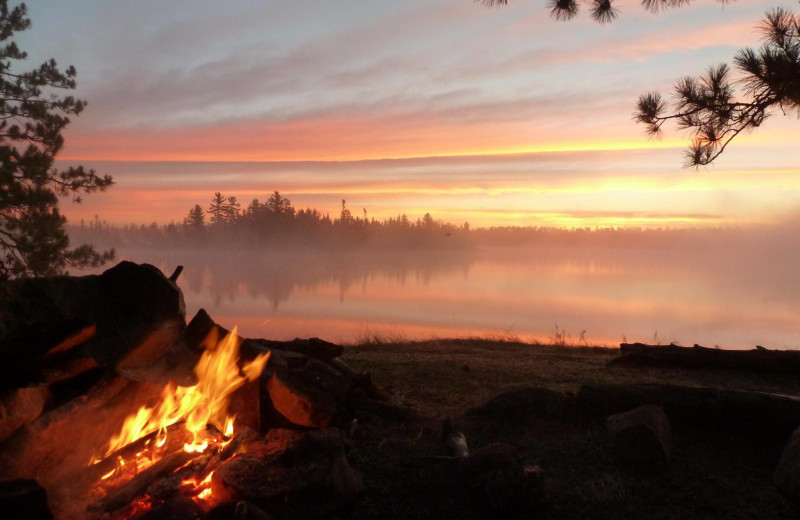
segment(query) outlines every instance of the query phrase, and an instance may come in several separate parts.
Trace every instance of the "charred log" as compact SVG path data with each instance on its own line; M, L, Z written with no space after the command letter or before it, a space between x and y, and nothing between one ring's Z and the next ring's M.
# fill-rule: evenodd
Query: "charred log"
M282 452L266 456L240 455L224 463L212 476L212 488L214 496L226 500L249 500L264 505L267 511L274 512L281 518L318 518L327 517L351 500L364 489L362 478L348 463L344 450L344 445L338 431L333 428L308 432Z

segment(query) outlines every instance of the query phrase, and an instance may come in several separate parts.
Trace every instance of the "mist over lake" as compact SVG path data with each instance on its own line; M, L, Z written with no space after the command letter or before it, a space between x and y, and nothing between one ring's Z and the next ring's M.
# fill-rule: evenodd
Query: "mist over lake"
M229 247L144 248L136 244L118 247L117 259L152 263L168 274L179 264L186 267L178 282L185 295L188 319L201 307L226 327L238 326L242 336L281 339L316 336L335 342L353 343L376 336L383 339L427 339L433 337L499 337L553 343L614 345L622 341L745 348L800 348L800 279L795 272L800 258L795 229L767 228L759 230L618 232L615 238L587 231L585 236L519 242L497 230L485 233L468 245L451 248L443 234L440 247L327 249L273 246L249 249L233 244Z

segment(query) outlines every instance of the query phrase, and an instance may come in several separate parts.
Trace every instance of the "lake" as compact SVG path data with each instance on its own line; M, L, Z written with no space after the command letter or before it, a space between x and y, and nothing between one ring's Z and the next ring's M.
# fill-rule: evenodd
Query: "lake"
M169 274L179 264L186 267L178 282L184 292L188 318L204 307L217 322L228 328L238 326L240 335L280 340L314 336L335 342L350 343L373 337L385 339L419 339L474 336L557 343L617 345L620 341L747 348L800 348L800 257L794 240L773 237L767 241L735 242L723 248L628 247L480 247L459 251L390 251L377 253L257 251L188 251L152 252L118 249L118 258L153 263Z

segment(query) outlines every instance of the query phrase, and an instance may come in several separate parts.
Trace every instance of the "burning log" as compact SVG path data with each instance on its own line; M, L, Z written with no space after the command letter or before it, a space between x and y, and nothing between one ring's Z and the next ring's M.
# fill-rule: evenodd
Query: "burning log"
M667 346L636 343L621 343L619 357L610 361L608 366L665 366L689 368L744 370L765 373L800 374L800 351L770 350L760 347L750 350L728 350L698 346L683 347L672 344Z
M358 372L338 357L343 353L343 347L315 338L294 340L285 342L262 339L250 339L240 338L242 358L247 361L264 352L272 352L270 365L294 369L303 367L311 359L324 362L350 380L351 387L356 391L360 391L367 399L389 401L391 397L387 391L374 383L369 373ZM212 331L216 331L218 338L228 334L228 330L215 323L204 309L200 309L188 325L184 334L186 344L197 348Z
M192 436L185 428L185 423L177 423L166 428L166 432L156 431L142 437L111 453L98 462L80 470L81 477L90 482L96 481L117 468L120 460L131 460L139 453L145 451L158 451L164 453L169 453L182 448L184 444L192 440ZM163 435L166 439L165 444L157 450L148 449L150 445L155 445L158 435Z
M45 487L50 482L73 469L85 465L93 454L98 452L104 442L113 435L126 416L134 413L139 403L146 402L158 394L158 389L139 383L132 383L119 376L110 376L101 381L84 394L44 413L33 421L15 431L0 447L0 474L17 477L36 477ZM93 435L86 435L89 424ZM63 446L70 446L66 451Z
M181 449L165 456L150 467L135 476L125 484L111 491L104 497L91 506L90 510L96 512L113 512L129 504L143 494L147 488L157 480L173 472L191 460L196 454L187 452Z

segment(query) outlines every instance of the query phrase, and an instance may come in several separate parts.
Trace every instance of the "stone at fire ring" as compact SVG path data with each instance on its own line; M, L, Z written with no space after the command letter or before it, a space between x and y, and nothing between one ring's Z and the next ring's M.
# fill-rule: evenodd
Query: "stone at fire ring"
M26 479L18 479L0 483L0 518L19 520L52 520L53 518L49 510L45 489L34 480Z
M672 451L672 439L669 421L661 406L645 405L626 412L609 416L606 420L606 427L612 451L622 463L630 466L645 467L651 466L664 467L669 463Z
M773 478L775 485L782 493L795 502L800 502L800 427L793 432L783 451L775 472Z

